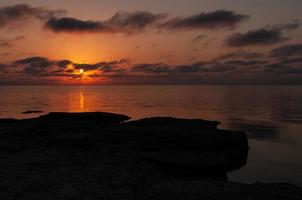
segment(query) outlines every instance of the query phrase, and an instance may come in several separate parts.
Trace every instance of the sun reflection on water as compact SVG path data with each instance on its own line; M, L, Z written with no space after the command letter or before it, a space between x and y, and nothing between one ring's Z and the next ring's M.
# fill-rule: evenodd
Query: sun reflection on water
M79 94L79 99L80 111L83 112L85 111L85 96L82 90L81 90Z

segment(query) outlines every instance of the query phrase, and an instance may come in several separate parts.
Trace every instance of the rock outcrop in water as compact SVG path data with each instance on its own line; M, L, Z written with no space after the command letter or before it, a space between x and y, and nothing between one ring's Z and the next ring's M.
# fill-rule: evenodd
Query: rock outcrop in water
M217 129L218 122L169 118L151 118L134 121L130 121L128 116L109 113L50 113L34 119L19 120L7 119L0 120L0 180L0 199L142 199L259 199L263 192L270 189L275 192L265 194L265 199L277 199L278 195L288 195L288 199L296 199L302 196L301 189L290 185L274 184L260 185L250 185L227 182L227 172L238 169L246 163L248 151L248 142L245 133Z

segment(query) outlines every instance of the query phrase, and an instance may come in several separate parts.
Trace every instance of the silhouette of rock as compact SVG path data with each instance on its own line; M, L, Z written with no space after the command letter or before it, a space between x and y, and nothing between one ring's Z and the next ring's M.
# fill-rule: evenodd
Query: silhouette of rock
M30 110L28 111L23 112L20 114L34 114L41 113L44 111L36 110Z
M238 169L246 163L248 152L248 142L245 133L217 129L219 123L196 119L152 118L130 121L128 116L110 113L99 113L51 113L36 118L20 120L6 119L0 119L0 177L1 181L0 186L1 195L8 199L55 199L59 198L100 199L151 199L163 199L171 197L179 191L188 196L185 198L180 197L174 199L192 199L196 197L206 197L206 192L217 199L223 193L217 192L216 197L214 191L222 190L232 192L239 197L247 190L261 195L262 191L260 186L231 183L227 182L227 172ZM265 185L265 188L278 188L279 193L291 195L297 195L292 191L300 191L300 189L290 185L285 186L278 185ZM198 187L209 185L212 189L208 190L195 191ZM198 181L188 188L185 182ZM174 184L179 189L174 192ZM218 179L225 182L217 182ZM164 184L172 180L169 184ZM209 182L204 183L205 179Z
M157 165L166 172L184 176L225 178L227 172L238 169L246 164L248 149L247 137L244 133L221 130L216 129L219 122L215 122L193 119L189 120L185 119L165 118L151 118L125 123L127 132L132 132L139 131L141 138L137 144L136 149L139 153L140 157Z
M213 128L217 128L217 126L221 123L217 121L209 121L198 119L181 119L169 117L153 117L151 118L147 118L134 121L127 123L130 125L135 126L152 127L157 126L155 127L163 126L178 127L194 127Z
M74 188L70 185L65 185L61 188L60 188L57 194L57 199L60 200L78 200L79 198L78 194L77 193Z
M64 121L76 121L78 122L82 120L88 121L86 120L96 120L103 123L118 123L129 120L130 119L128 116L117 114L102 112L79 113L72 113L56 112L52 112L45 115L39 117L39 119L46 120L54 120L59 121L57 120Z
M290 184L282 183L275 183L267 184L263 183L245 184L230 182L217 181L209 180L204 181L193 181L173 182L169 182L157 185L150 188L146 193L144 200L165 200L169 199L178 200L193 200L197 199L214 200L218 199L221 200L229 200L233 199L244 200L288 200L300 200L302 197L302 192L301 188L294 186Z

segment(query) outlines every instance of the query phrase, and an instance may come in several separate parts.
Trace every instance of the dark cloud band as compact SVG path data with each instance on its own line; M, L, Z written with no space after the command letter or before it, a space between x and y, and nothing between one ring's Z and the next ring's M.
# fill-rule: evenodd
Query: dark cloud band
M276 48L271 51L271 56L273 57L284 58L296 56L301 56L302 58L302 44L292 44L290 45L286 45Z
M79 19L63 17L64 18L51 18L46 23L46 27L55 32L78 32L82 33L84 32L107 33L133 33L140 32L148 28L151 28L163 30L183 30L206 29L223 29L227 28L231 29L236 27L240 23L248 19L248 15L238 14L232 11L222 10L212 12L196 14L184 17L168 18L168 14L156 14L142 11L132 12L119 12L109 19L104 21L84 21Z
M301 44L293 44L279 47L272 50L270 55L262 55L256 59L255 52L238 51L223 55L218 58L205 62L196 62L191 64L179 65L171 65L163 63L148 63L134 64L125 59L121 60L116 60L108 62L101 62L90 64L75 63L69 60L53 60L43 57L30 57L18 60L10 64L0 64L0 73L3 77L5 71L5 76L11 73L18 74L23 78L39 80L62 80L59 78L76 79L90 78L96 81L105 79L109 81L122 81L126 82L137 81L137 83L143 83L146 81L152 83L160 83L173 81L173 83L189 83L195 83L199 82L200 78L205 77L214 81L222 78L226 81L228 81L227 77L235 77L240 81L242 77L253 77L257 79L257 77L283 77L282 80L290 80L291 77L298 77L302 72L301 63L302 65L302 57L300 49ZM80 72L80 69L84 70L84 73Z
M40 7L31 7L30 5L26 4L18 4L13 6L1 7L0 10L0 28L11 25L11 24L18 23L20 24L29 19L34 18L42 20L47 20L52 17L59 16L60 16L66 12L62 10L50 10Z
M160 14L155 14L148 12L143 12L119 12L117 13L107 21L84 21L74 18L66 18L68 17L60 18L53 18L49 19L46 23L46 27L55 32L77 32L81 33L85 32L96 33L115 33L120 32L125 33L129 33L129 34L145 30L146 28L151 26L160 20L164 18L164 15Z
M287 24L271 27L267 27L249 31L245 33L236 33L228 37L225 42L228 46L233 47L255 46L273 45L276 44L289 40L289 38L284 36L284 32L287 31L295 29L299 27L299 23L298 22L294 22L294 23Z
M230 29L234 28L240 23L248 19L250 17L247 15L240 14L233 12L235 11L221 10L217 10L217 11L206 13L195 14L190 16L184 17L180 17L169 20L161 25L162 28L167 29L181 29L185 30L202 29L217 29L230 28Z

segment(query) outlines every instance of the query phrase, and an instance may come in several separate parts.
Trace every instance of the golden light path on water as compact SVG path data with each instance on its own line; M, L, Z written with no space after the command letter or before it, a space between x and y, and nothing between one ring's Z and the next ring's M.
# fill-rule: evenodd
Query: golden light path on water
M80 91L79 95L80 93L79 101L80 99L80 111L83 112L85 111L85 97L83 91Z

